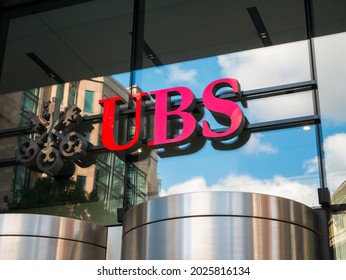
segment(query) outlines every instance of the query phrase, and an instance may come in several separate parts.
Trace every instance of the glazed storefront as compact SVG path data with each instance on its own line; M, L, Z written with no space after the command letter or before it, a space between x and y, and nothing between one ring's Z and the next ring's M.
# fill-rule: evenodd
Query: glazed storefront
M169 1L140 0L128 1L99 0L39 1L11 1L1 4L0 165L0 259L197 259L345 259L345 236L346 120L343 78L346 72L346 22L343 12L345 5L342 0L246 1L173 0ZM29 254L27 249L38 243L42 246Z

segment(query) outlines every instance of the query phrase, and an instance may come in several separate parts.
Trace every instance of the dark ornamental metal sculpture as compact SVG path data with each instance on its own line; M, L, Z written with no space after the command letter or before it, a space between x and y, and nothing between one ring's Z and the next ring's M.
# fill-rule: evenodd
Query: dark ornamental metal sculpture
M21 144L17 150L16 158L18 162L24 165L34 171L44 173L56 178L69 179L75 171L75 164L81 167L87 167L94 163L94 158L90 156L87 157L87 147L92 144L86 140L86 136L93 130L92 124L82 123L83 118L80 113L81 111L75 104L64 112L60 112L60 101L54 97L52 101L45 101L43 106L44 108L41 118L32 113L30 125L38 135L35 140L28 140Z

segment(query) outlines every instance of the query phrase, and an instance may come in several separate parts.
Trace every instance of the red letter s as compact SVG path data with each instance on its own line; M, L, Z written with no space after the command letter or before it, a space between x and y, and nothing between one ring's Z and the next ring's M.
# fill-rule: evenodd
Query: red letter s
M207 108L212 112L216 120L221 124L228 126L226 130L222 132L217 132L211 129L209 123L205 120L202 122L203 134L207 139L212 140L218 140L220 141L230 139L236 137L242 130L246 122L246 120L240 107L234 102L230 100L222 99L218 98L216 94L218 90L224 87L231 87L237 95L240 90L240 86L237 80L229 78L225 78L214 81L208 85L205 89L203 93L202 99L205 106Z

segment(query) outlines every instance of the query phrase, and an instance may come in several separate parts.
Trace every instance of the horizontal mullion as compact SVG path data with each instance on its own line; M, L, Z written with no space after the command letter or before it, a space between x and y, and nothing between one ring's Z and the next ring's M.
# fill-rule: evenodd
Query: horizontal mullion
M250 124L243 130L249 130L253 133L269 131L281 129L293 128L308 125L314 125L320 122L320 118L316 115L307 116L301 117L282 120L264 122L260 123ZM97 146L92 146L87 149L87 153L102 153L109 152L102 144ZM15 158L9 158L5 159L0 159L0 167L4 167L18 164ZM219 129L215 129L215 132L221 132L225 131L224 127ZM144 139L143 142L144 144L153 140L151 139ZM197 136L202 138L202 135Z
M282 120L263 122L261 123L249 124L245 130L250 130L252 133L268 131L282 129L291 128L309 125L314 125L320 123L320 118L316 115L312 115L308 116L293 118Z
M236 102L239 101L244 101L274 96L295 93L315 89L317 86L315 80L310 80L312 81L308 81L278 86L270 87L260 89L245 91L241 92L241 96L237 96L232 92L225 92L218 98L231 100ZM19 127L17 128L0 130L0 138L7 137L15 136L24 133L33 133L32 129L29 127ZM102 114L96 114L98 115L84 116L83 122L87 122L98 123L102 122ZM133 117L135 114L135 109L130 108L130 109L121 110L119 113L120 116L126 116ZM145 109L146 112L154 111L155 107L154 105L148 105ZM180 101L177 102L172 102L171 106L172 108L180 106ZM198 98L196 101L197 104L203 104L202 98Z
M227 91L222 93L218 98L223 99L231 100L236 102L240 102L245 101L257 99L282 95L290 94L316 89L317 85L315 81L311 80L312 81L306 81L302 82L270 87L252 90L245 91L241 91L241 96L235 95L233 91ZM135 109L127 109L120 112L120 115L129 115L133 116L135 113ZM147 112L154 111L155 107L153 103L153 105L146 106L145 111ZM181 101L172 102L170 107L173 108L179 107ZM203 104L202 97L195 100L197 104Z
M26 126L24 127L19 127L7 129L0 130L0 138L9 137L11 137L19 135L23 133L32 133L34 132L32 128L30 126Z

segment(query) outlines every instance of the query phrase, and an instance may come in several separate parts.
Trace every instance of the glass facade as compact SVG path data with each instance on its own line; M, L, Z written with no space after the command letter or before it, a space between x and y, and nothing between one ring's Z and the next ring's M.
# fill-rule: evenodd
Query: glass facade
M327 189L331 192L330 243L335 252L334 258L345 259L342 228L345 202L340 199L346 176L346 114L344 109L346 102L343 92L343 77L346 72L346 22L342 13L344 1L302 0L228 1L163 1L151 0L141 1L83 0L64 3L49 4L44 1L33 1L26 5L3 9L4 23L1 27L1 44L0 123L0 176L2 183L0 190L0 212L42 213L90 220L103 225L115 225L121 223L120 213L146 200L161 196L185 192L226 190L271 194L295 200L312 207L326 207L318 195L318 189ZM167 130L170 140L184 131L182 119L170 119L168 128L154 126L155 91L173 88L176 94L167 102L174 108L183 102L182 87L194 93L197 105L195 116L200 127L206 120L214 132L225 130L231 122L222 120L203 103L203 94L212 82L224 78L238 79L241 97L235 98L235 92L228 87L222 87L214 94L219 98L229 95L243 113L247 122L242 135L249 138L239 145L240 138L223 140L216 144L198 134L188 143L181 143L171 147L147 147L154 136L154 130ZM130 153L106 150L102 141L102 118L105 108L98 101L110 98L121 98L123 104L119 106L119 122L113 136L122 145L131 141L135 134L135 107L129 95L147 92L151 97L145 104L144 139L142 144ZM70 111L78 107L78 117Z
M100 141L101 127L99 123L102 108L96 101L106 98L122 95L128 97L129 91L112 77L94 79L43 87L38 89L21 92L22 101L18 107L18 128L27 127L30 132L30 127L37 129L45 124L53 121L59 123L53 128L58 130L59 124L64 123L52 119L55 113L47 110L46 102L56 100L47 105L57 104L60 119L70 120L68 108L75 106L82 108L81 113L86 119L82 122L74 125L74 131L78 130L87 143L88 149L83 157L78 159L73 166L65 164L58 176L49 173L51 169L37 170L37 166L33 168L26 163L10 165L0 169L0 173L7 178L6 185L2 190L4 199L1 205L1 212L16 212L49 214L91 220L99 224L108 225L118 224L117 211L125 206L129 208L152 197L158 196L160 186L156 172L156 160L152 160L150 165L148 160L137 163L127 163L117 155L104 149ZM3 142L1 146L5 160L15 157L23 148L22 144L38 138L45 141L39 131L31 131L34 133L19 133L9 142L7 137L2 138ZM63 130L55 133L53 129L52 138L48 134L46 141L54 141L60 148L64 140L60 140ZM65 145L71 147L81 148L83 140L70 138ZM40 147L43 151L48 143L44 143ZM15 97L20 93L8 94ZM74 104L68 104L71 100L75 100ZM93 88L93 92L84 88ZM69 98L72 91L74 98ZM128 186L125 193L124 185ZM30 152L30 146L25 152ZM155 157L153 152L149 157Z

